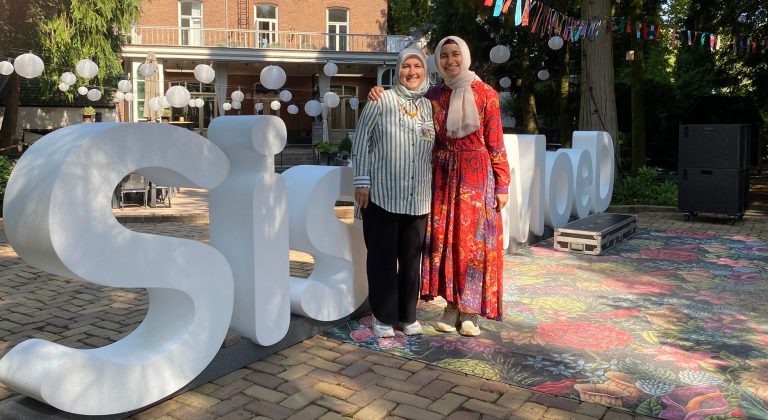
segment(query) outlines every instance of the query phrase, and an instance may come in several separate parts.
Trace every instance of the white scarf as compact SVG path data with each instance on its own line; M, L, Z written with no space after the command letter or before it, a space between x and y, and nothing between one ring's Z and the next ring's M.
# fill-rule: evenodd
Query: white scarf
M452 91L449 104L446 124L447 136L451 138L460 138L468 135L480 129L480 121L471 84L478 77L469 68L471 61L469 50L466 42L456 36L448 36L439 42L435 51L438 72L443 78L445 83ZM461 72L455 77L447 77L445 72L439 64L441 50L445 42L450 39L458 44L462 55Z

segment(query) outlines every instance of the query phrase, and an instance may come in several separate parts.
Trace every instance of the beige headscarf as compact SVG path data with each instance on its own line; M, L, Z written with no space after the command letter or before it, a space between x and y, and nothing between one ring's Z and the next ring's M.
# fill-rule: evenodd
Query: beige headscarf
M448 87L452 90L446 124L447 136L451 138L460 138L477 131L480 127L479 117L471 84L476 78L476 74L468 69L471 62L470 53L466 42L456 36L448 36L439 42L435 51L438 72ZM448 39L455 41L459 46L462 57L461 72L455 77L447 77L438 60L443 46Z

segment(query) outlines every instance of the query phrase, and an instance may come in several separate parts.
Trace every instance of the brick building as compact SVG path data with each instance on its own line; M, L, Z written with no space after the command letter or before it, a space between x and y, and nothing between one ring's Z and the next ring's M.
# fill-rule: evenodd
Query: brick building
M376 84L390 84L398 51L412 43L408 36L387 35L387 0L226 0L222 1L182 0L145 0L142 5L142 16L132 30L129 43L121 50L124 64L133 81L135 101L125 111L125 120L156 119L145 102L176 84L185 85L194 98L201 98L206 102L203 108L173 108L172 120L184 119L192 127L205 130L211 119L219 115L267 113L279 115L287 123L289 144L310 143L313 139L313 119L303 112L304 103L311 99L320 99L326 91L334 91L343 99L339 107L328 110L324 118L316 118L314 141L323 130L327 139L336 140L355 130L358 110L353 110L347 103L352 96L363 100L370 87ZM278 92L266 89L260 83L260 71L270 63L282 67L288 76L284 88L292 92L293 98L276 112L270 108L270 103L278 97ZM193 68L200 63L211 64L217 73L215 81L207 85L194 80ZM233 91L240 89L245 95L241 110L224 111L223 106ZM139 65L147 61L157 64L158 74L145 81L137 71ZM337 76L328 77L323 74L323 65L334 62L339 68ZM288 114L288 104L296 104L302 110L296 115ZM263 103L263 111L256 112L257 103Z

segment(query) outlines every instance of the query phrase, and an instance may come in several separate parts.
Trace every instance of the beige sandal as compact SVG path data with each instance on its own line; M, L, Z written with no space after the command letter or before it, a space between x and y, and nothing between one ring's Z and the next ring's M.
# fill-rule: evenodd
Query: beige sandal
M478 325L478 314L461 314L460 318L461 322L459 332L459 334L463 336L474 337L479 336L481 333L480 327Z
M458 323L458 317L459 313L456 309L455 305L448 303L445 308L443 313L439 321L437 321L435 329L436 331L444 333L448 333L455 332L457 329L455 325Z

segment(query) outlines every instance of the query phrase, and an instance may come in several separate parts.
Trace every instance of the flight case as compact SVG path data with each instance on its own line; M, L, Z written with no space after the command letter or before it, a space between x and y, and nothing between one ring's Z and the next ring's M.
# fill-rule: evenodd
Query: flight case
M637 219L635 215L608 213L597 213L582 219L577 220L555 229L554 238L554 250L569 251L592 255L599 255L611 247L627 238L635 233L637 228Z

